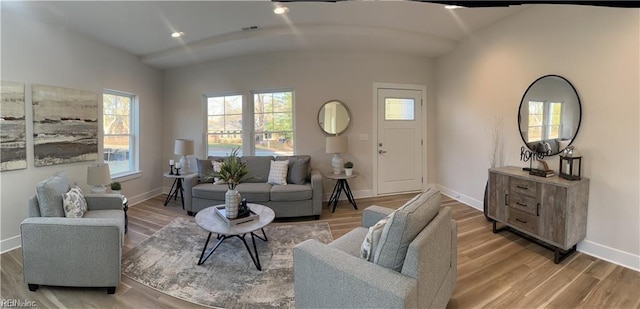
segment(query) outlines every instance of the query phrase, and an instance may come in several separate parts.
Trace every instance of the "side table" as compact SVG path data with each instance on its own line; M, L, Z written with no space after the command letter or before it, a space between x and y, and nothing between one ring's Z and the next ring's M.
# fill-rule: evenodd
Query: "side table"
M344 191L347 198L349 202L353 205L354 209L358 209L354 198L352 192L350 188L347 180L358 177L359 173L353 172L352 175L348 176L343 173L339 174L328 173L324 175L326 178L336 180L336 183L328 203L328 206L331 207L332 202L333 204L332 214L335 211L336 207L342 191Z
M128 207L128 200L126 196L122 195L122 202L125 219L125 233L127 233L128 229L128 219L127 215Z
M168 195L164 203L166 207L172 197L177 200L178 193L181 198L182 208L185 209L184 202L184 196L183 181L184 177L188 176L195 173L189 173L177 175L168 173L170 172L166 172L162 175L165 177L174 179L172 186Z

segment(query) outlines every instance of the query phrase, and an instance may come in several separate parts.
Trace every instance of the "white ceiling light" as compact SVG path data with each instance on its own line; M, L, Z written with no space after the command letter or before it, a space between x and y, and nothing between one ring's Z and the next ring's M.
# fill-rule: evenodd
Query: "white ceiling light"
M174 32L171 35L171 37L175 38L179 38L185 35L185 33L183 32L176 32L178 31Z
M462 8L462 6L454 5L445 5L445 8L450 10L454 10L457 9Z
M288 9L290 8L282 6L284 7L278 7L274 8L273 12L279 15L287 13L290 10Z

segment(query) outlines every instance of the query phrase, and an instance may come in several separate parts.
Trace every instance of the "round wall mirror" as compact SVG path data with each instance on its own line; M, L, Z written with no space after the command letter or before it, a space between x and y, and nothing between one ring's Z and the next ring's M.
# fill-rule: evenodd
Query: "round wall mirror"
M524 94L520 103L518 118L519 129L522 139L530 150L549 156L556 155L570 145L577 134L581 121L581 104L577 92L571 83L563 77L556 75L546 75L535 80L528 88Z
M336 135L343 133L348 127L350 123L350 112L346 105L342 102L337 100L332 100L323 104L318 113L318 124L325 134Z

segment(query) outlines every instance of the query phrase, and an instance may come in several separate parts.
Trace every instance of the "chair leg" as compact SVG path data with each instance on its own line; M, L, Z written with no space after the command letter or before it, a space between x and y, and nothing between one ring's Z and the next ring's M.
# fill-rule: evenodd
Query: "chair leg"
M116 288L117 287L107 287L107 293L110 294L115 294Z
M37 291L37 290L39 287L39 285L37 284L28 284L28 287L31 292L33 292Z

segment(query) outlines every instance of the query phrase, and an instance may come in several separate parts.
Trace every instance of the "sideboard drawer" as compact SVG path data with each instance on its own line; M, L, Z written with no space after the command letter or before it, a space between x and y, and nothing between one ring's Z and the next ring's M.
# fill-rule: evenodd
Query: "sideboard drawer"
M525 195L515 191L509 199L509 206L513 208L527 212L531 214L538 215L539 212L537 198L534 196Z
M517 228L534 234L538 234L538 225L539 227L538 217L534 214L527 213L510 207L508 210L508 215L507 222Z
M537 190L537 186L536 182L533 181L516 178L515 177L511 179L510 186L510 191L513 193L520 193L520 194L529 196L536 197Z

